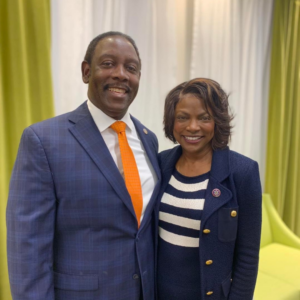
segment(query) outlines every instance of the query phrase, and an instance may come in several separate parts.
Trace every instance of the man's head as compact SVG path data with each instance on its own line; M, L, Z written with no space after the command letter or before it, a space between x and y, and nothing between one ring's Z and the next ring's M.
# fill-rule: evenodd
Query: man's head
M82 63L82 74L83 82L89 85L88 90L88 96L92 103L100 109L106 114L115 119L121 119L126 112L129 106L133 101L138 91L141 68L141 62L138 50L132 38L120 32L108 32L98 36L92 40L87 50L84 61Z

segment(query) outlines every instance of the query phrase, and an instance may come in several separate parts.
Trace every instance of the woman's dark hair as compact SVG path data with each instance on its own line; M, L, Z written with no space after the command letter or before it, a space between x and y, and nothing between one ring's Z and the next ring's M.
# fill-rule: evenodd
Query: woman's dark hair
M228 100L228 96L217 82L210 79L202 78L196 78L180 84L170 91L166 97L165 101L164 116L163 120L165 136L176 144L176 140L173 134L176 105L184 95L192 94L197 98L203 100L207 111L211 111L213 119L215 123L215 129L214 136L211 142L213 150L224 149L228 144L230 140L232 127L229 123L233 120L233 116L230 111Z

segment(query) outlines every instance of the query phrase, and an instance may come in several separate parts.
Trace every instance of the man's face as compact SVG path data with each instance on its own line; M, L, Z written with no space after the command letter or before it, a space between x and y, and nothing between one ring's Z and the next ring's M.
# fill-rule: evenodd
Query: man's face
M88 83L88 96L92 103L106 114L111 117L117 120L121 119L136 96L139 87L140 71L140 63L136 51L130 42L126 39L120 36L112 36L100 40L95 49L91 64L90 66L85 60L82 64L82 75L84 83Z

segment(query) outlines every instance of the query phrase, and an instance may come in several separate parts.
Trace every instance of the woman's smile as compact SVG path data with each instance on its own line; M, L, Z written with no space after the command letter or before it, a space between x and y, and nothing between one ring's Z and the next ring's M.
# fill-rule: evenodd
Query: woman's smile
M212 116L212 113L206 109L205 105L203 100L198 98L192 94L187 94L182 96L175 108L175 119L174 123L173 134L176 140L182 147L184 152L189 153L200 154L204 151L205 152L212 149L211 145L211 141L214 135L214 131L215 123Z

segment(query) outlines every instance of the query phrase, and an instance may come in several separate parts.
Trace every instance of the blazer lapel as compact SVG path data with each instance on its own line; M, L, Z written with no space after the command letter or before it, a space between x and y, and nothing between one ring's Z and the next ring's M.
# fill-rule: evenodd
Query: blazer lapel
M229 148L225 148L227 149L214 151L213 156L211 169L210 174L210 178L207 189L204 208L201 221L201 226L203 226L208 218L216 211L221 207L227 203L232 197L232 192L223 185L222 186L222 181L227 178L230 174L229 161ZM213 190L218 189L221 194L218 196L214 195Z
M69 129L73 135L82 146L97 166L104 176L114 189L115 191L133 215L135 218L135 215L130 196L128 192L126 187L125 182L118 169L97 127L92 118L85 102L84 104L83 104L71 114L69 120L73 124Z
M165 191L166 187L168 184L171 177L176 164L182 153L182 149L181 146L177 146L176 148L175 146L169 154L166 161L162 162L161 161L162 168L161 173L162 171L162 185L161 189L162 193L159 196L160 199L161 197L163 192Z
M207 187L205 203L203 212L201 220L201 226L203 226L208 218L216 211L222 206L226 204L232 197L231 191L225 187L222 183L230 174L229 149L227 148L223 150L218 150L213 152L213 156L209 182ZM158 199L160 199L169 181L175 166L182 153L181 145L172 149L169 154L166 160L161 163L162 167L162 183L161 192ZM220 196L218 197L213 196L212 190L217 189L220 191Z

